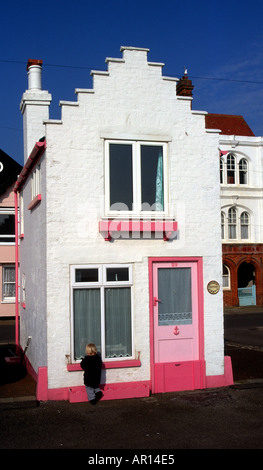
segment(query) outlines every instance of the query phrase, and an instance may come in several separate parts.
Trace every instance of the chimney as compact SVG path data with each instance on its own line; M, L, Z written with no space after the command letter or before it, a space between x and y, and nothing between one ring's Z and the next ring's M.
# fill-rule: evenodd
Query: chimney
M42 65L43 61L41 60L37 60L29 59L28 62L27 66L28 74L28 89L31 90L41 90L42 88L41 78L42 74Z
M23 116L24 152L24 162L26 162L36 142L40 140L45 134L46 129L45 127L45 123L49 118L49 108L52 98L51 94L46 90L42 90L42 60L34 60L30 59L27 64L28 88L23 94L20 105L20 109Z
M188 78L187 73L187 69L185 69L185 72L183 77L178 81L176 89L177 93L177 97L178 96L192 97L193 95L192 91L194 87L192 84L192 81Z

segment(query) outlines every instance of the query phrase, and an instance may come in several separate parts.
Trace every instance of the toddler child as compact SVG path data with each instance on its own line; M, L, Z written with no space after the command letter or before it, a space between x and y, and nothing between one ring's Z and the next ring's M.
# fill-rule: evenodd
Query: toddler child
M80 363L81 367L84 371L84 382L86 389L89 402L94 406L103 396L99 386L101 378L101 370L102 362L100 356L98 355L96 346L92 343L86 344L86 354Z

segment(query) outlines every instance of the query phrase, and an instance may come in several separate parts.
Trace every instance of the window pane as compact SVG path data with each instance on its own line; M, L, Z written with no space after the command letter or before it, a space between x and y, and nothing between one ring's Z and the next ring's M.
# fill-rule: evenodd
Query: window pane
M14 242L15 240L15 215L11 214L0 214L0 243L7 243Z
M192 305L191 282L191 268L158 268L158 297L160 300L158 303L158 324L162 326L180 324L192 324Z
M73 292L74 314L74 358L75 360L85 355L85 349L87 343L95 343L99 352L101 349L101 312L100 293L100 289L75 289Z
M163 211L164 209L163 182L163 147L159 146L141 145L141 194L142 210Z
M105 347L106 351L106 358L123 357L127 357L132 355L131 324L131 292L130 288L107 288L105 291L105 339L106 343Z
M227 183L230 184L235 184L235 157L232 155L228 155L227 160Z
M4 299L11 298L15 298L15 267L4 267L3 270L3 297Z
M133 187L132 164L132 145L124 144L110 144L110 169L109 167L110 175L110 206L111 210L132 210L133 198Z
M247 161L245 159L241 159L239 163L239 183L242 184L247 184Z
M94 268L90 269L76 269L75 274L75 282L98 282L98 269Z
M107 281L129 281L129 269L127 268L107 268Z

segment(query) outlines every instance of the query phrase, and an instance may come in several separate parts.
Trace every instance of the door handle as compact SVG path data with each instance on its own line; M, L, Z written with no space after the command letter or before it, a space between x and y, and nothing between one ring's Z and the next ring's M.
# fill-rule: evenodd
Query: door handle
M158 302L161 302L161 300L156 297L154 297L154 306L156 306Z

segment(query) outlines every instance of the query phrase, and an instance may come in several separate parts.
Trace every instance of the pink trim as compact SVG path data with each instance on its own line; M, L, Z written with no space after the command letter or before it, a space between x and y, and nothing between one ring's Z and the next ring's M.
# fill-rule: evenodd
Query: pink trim
M71 403L83 402L87 402L87 396L85 386L64 387L55 389L48 389L48 380L47 367L39 367L37 377L33 369L29 370L30 364L27 363L28 370L37 383L37 390L36 397L38 401L59 400L67 400ZM232 366L230 357L225 357L225 371L224 375L216 376L209 376L205 377L205 361L196 361L186 364L186 367L193 368L192 383L184 377L184 383L179 384L176 391L191 390L203 388L202 383L206 383L206 388L210 388L228 386L233 384ZM151 381L146 380L138 382L128 382L108 384L100 384L104 395L103 400L123 399L127 398L148 397L152 389ZM163 382L158 380L158 390L152 393L162 393ZM157 364L161 368L166 364ZM156 373L156 379L160 371L160 370Z
M154 350L153 317L153 263L158 263L163 262L167 263L172 262L178 262L197 263L197 278L198 300L198 311L199 333L199 361L204 361L204 311L203 288L203 261L201 257L159 257L157 258L149 258L148 264L149 266L149 293L150 327L150 355L151 373L152 389L153 393L156 393L155 389L156 381L156 370L154 360Z
M15 184L14 188L14 192L20 191L22 187L27 179L33 168L33 167L38 160L46 149L46 141L42 142L36 142L36 143L22 170Z
M172 236L173 232L176 232L178 226L177 222L168 220L120 220L112 219L114 220L100 221L99 224L99 232L103 234L103 236L106 241L111 241L113 232L138 233L155 233L159 232L163 234L163 240L169 240Z
M120 399L137 398L148 397L150 394L150 381L142 381L140 382L116 383L103 385L103 383L100 387L103 392L103 396L102 400L113 400ZM87 395L86 390L84 386L74 387L68 389L68 399L70 403L83 402L87 402Z
M41 194L39 194L29 203L28 208L28 210L31 210L36 207L38 203L42 200L42 198Z
M205 361L189 361L185 362L154 363L155 377L155 382L154 387L155 393L160 393L181 391L199 389L203 389L205 382Z
M118 361L104 362L102 368L105 369L130 368L131 367L140 367L141 365L141 361L139 360L124 360L122 361ZM82 369L80 365L80 363L72 363L67 365L67 369L69 372L78 371L82 371Z
M14 192L15 206L15 300L15 343L17 347L19 344L19 308L18 289L18 282L19 260L19 256L18 249L19 251L18 242L18 196L17 192Z
M206 388L213 388L222 387L226 386L233 385L234 381L233 380L233 374L231 358L232 357L226 356L224 358L224 373L223 375L215 376L206 376Z
M47 367L40 367L39 366L38 371L37 389L36 396L37 400L42 401L47 401L49 397L48 396L48 380Z
M21 306L23 309L26 309L26 304L27 303L23 302L22 301Z

